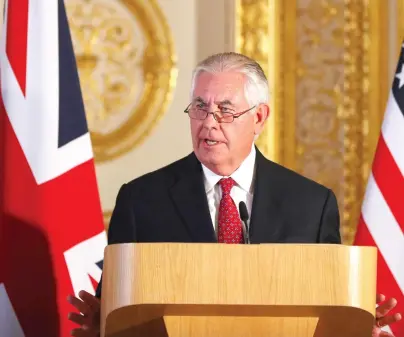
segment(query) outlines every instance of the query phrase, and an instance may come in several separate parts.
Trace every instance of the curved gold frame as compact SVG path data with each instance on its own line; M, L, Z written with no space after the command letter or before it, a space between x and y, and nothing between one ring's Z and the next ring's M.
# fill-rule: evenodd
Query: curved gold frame
M169 25L156 0L121 0L122 4L129 9L144 32L146 44L141 66L143 71L144 85L139 102L125 122L107 134L100 133L90 130L95 160L99 162L111 160L127 152L142 143L149 135L167 109L168 104L171 100L177 77L176 58L174 50L174 44Z

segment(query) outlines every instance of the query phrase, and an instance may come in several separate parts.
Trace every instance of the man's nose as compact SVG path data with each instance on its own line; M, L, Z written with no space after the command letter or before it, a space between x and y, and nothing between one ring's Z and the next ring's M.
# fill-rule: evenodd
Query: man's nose
M214 117L214 113L209 113L205 119L204 122L204 127L208 129L215 128L218 126L218 123Z

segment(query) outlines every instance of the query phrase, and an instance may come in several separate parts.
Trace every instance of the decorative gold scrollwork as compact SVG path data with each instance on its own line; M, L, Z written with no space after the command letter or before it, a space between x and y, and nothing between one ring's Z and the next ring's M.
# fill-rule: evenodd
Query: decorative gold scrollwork
M143 142L166 110L175 85L177 72L173 44L169 27L155 0L126 0L114 1L92 0L67 0L66 6L74 45L85 106L96 161L100 162L113 159Z

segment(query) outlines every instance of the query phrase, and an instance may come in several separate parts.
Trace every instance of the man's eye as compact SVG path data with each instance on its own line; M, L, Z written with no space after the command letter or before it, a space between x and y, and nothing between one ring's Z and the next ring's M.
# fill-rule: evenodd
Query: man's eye
M226 107L222 107L221 106L220 111L226 113L231 113L232 111L232 109Z

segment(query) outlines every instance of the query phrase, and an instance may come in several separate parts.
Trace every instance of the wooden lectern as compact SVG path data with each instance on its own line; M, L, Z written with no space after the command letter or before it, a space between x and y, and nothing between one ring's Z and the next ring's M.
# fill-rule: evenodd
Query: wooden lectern
M163 336L188 337L256 337L264 336L285 337L370 337L373 324L376 305L376 248L335 245L305 244L277 244L241 245L181 243L133 243L107 246L105 253L102 292L101 325L101 337L159 337Z

